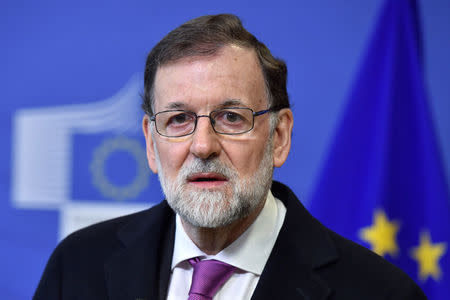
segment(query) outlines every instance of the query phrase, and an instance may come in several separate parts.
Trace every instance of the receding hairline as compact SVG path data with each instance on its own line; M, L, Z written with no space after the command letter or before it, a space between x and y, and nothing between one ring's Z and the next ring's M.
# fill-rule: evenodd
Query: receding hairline
M247 45L243 45L236 43L223 43L225 44L215 45L215 47L211 46L211 51L205 52L206 53L193 51L192 53L188 53L179 57L175 57L167 59L158 63L156 70L156 72L161 68L167 66L175 64L185 60L190 60L194 61L203 60L213 59L221 55L225 49L229 47L242 49L247 50L252 53L255 60L260 67L262 73L263 75L263 67L261 62L255 49Z

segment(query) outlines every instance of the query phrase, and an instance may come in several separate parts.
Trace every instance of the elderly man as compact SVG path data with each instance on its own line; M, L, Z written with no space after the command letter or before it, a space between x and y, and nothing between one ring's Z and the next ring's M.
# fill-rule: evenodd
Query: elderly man
M203 16L190 21L173 30L156 45L149 55L146 62L143 129L146 141L149 166L159 177L166 200L146 211L97 224L72 234L59 245L50 259L35 295L36 299L312 299L426 299L419 288L402 272L375 254L339 236L323 226L309 214L287 187L272 180L273 167L282 167L290 150L293 121L286 89L286 67L284 62L273 57L268 49L244 28L237 17L230 15Z

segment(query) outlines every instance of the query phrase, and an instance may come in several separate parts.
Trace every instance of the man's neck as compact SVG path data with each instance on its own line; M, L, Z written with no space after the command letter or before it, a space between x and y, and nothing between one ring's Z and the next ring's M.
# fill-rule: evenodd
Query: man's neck
M260 202L258 207L245 218L237 220L226 226L215 228L207 228L194 226L181 218L182 225L186 233L196 246L205 253L209 255L215 255L235 241L241 234L245 232L250 225L254 222L264 206L266 200Z

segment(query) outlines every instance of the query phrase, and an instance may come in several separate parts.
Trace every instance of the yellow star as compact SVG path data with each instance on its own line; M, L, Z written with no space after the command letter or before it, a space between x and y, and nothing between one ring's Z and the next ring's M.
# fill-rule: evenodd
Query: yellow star
M398 246L396 240L396 236L399 230L400 224L395 220L390 222L382 210L376 210L373 220L373 224L371 226L363 228L359 231L359 237L363 240L367 242L371 245L371 250L378 254L382 256L389 254L394 257L398 254Z
M429 232L425 231L420 234L420 243L418 247L413 248L411 252L411 256L416 260L419 266L419 277L423 282L431 275L437 282L440 278L442 273L440 267L438 263L439 259L445 254L447 246L446 243L440 243L432 244Z

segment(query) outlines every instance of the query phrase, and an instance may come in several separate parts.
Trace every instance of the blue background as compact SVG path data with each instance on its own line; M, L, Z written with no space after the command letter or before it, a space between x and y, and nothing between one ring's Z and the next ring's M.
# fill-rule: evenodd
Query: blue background
M164 1L17 1L7 0L0 3L0 88L1 93L0 132L3 141L0 148L0 296L4 299L30 299L48 258L57 241L58 211L14 209L11 202L12 117L17 109L89 103L109 98L128 82L133 75L143 71L147 51L170 30L187 20L200 15L230 12L239 15L247 29L254 34L270 48L273 54L286 60L289 72L288 87L295 118L293 147L286 165L276 172L276 178L291 186L303 202L307 203L343 108L383 0L311 1ZM447 176L446 181L450 183L450 0L425 1L418 1L422 20L426 80L433 117Z

